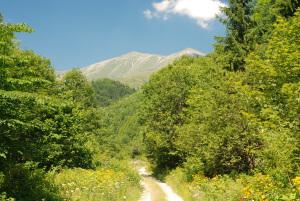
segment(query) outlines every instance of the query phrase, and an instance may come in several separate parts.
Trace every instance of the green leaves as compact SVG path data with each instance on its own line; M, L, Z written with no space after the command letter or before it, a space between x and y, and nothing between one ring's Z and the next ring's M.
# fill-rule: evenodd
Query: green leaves
M58 91L58 93L62 93L62 98L70 100L84 107L90 107L94 105L95 104L94 99L94 92L91 85L84 76L79 70L73 69L65 74L62 79L61 82L62 87L63 87L62 91Z
M92 88L83 76L79 73L73 72L66 76L63 84L57 83L54 71L47 59L41 57L30 51L24 51L19 49L15 41L14 32L32 32L33 30L24 24L7 24L1 21L0 26L0 125L0 169L6 172L10 170L13 166L33 161L43 168L49 169L56 166L81 167L91 167L91 151L84 146L87 140L83 133L84 133L85 126L80 125L83 121L78 113L79 108L76 106L87 106L92 104ZM60 93L69 93L71 97L63 97L54 90L60 89Z
M300 148L300 121L299 117L300 111L300 39L300 10L294 11L299 5L299 1L276 1L259 0L254 8L250 1L232 0L224 10L228 17L225 21L228 33L217 45L217 51L207 57L199 59L193 59L183 58L152 76L149 83L143 88L144 102L141 121L145 127L145 140L148 156L159 173L177 167L183 167L187 178L196 181L195 176L200 175L217 178L225 174L224 178L228 177L237 178L244 174L257 175L258 180L253 176L246 176L253 179L253 189L262 186L258 181L266 178L273 182L278 190L271 191L262 189L256 192L246 189L244 197L239 199L249 198L289 199L287 195L291 195L290 199L298 199L297 188L289 180L299 174Z
M251 49L253 41L250 37L247 37L250 29L253 25L251 19L252 11L253 13L254 4L252 0L228 0L228 7L223 8L223 12L226 16L226 18L220 20L226 27L226 36L217 38L216 50L220 58L216 59L221 62L225 69L231 71L235 71L244 70L245 66L245 59L247 55Z
M9 92L1 91L0 95L1 103L1 120L0 129L2 133L1 140L2 146L6 148L8 152L7 162L19 163L27 161L28 159L38 162L43 166L47 166L48 168L54 165L73 165L66 163L60 163L60 158L74 150L73 144L78 142L75 137L78 134L79 130L74 130L73 125L76 121L76 117L67 108L71 106L68 102L64 103L60 100L56 100L49 97L39 96L30 93L18 92ZM57 146L60 146L64 151L57 155L55 150ZM70 139L74 139L74 143L70 143ZM22 151L22 155L18 154ZM55 158L52 154L56 154Z
M1 15L0 22L0 55L7 55L11 54L11 52L15 50L17 46L14 40L15 38L14 33L17 32L33 32L33 29L31 28L27 25L22 23L23 24L8 24L4 22L2 17Z
M176 127L182 125L184 116L183 111L186 106L186 102L189 92L189 91L196 82L196 76L191 65L194 61L194 59L188 58L182 58L182 59L167 67L152 76L149 82L143 89L144 100L143 111L143 119L146 126L146 145L148 148L148 153L151 159L155 161L157 167L167 168L176 167L184 159L182 158L174 145L176 137Z
M260 92L263 97L258 101L262 108L258 113L259 120L265 146L262 153L261 160L261 168L269 170L272 169L283 175L291 175L295 172L300 171L296 164L299 160L299 123L299 89L300 73L299 69L300 57L300 44L299 37L300 29L299 24L300 16L298 11L295 16L289 19L279 18L267 42L250 54L247 60L247 67L246 80L253 91Z
M125 85L120 82L108 79L97 79L99 80L92 81L92 85L93 89L95 92L95 98L97 102L100 106L107 106L111 104L113 102L118 100L123 97L131 94L135 92L135 90Z

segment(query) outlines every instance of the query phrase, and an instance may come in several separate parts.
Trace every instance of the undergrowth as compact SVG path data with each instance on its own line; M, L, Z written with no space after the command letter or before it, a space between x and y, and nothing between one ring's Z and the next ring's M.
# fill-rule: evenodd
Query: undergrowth
M137 201L141 194L140 179L138 174L129 169L124 169L116 167L114 168L101 168L94 170L86 170L78 168L74 169L70 169L64 170L55 176L55 184L59 186L61 196L66 200L71 201L119 201L123 200L132 201Z
M216 200L229 201L295 201L300 200L300 177L298 176L291 180L291 183L285 184L268 175L264 175L260 173L255 174L251 176L247 175L240 175L235 178L229 175L217 176L213 178L208 178L200 174L195 174L190 182L188 180L183 168L178 168L173 171L166 177L166 181L176 192L182 196L185 201L214 201Z

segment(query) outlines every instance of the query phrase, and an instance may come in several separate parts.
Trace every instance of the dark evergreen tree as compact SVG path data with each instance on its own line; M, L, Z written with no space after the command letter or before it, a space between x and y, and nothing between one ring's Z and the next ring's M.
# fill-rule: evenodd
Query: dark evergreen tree
M266 43L270 36L270 35L274 29L274 25L276 21L277 21L279 17L289 18L289 17L293 16L300 4L300 0L259 0L261 1L257 1L257 3L254 9L252 17L253 26L249 32L249 37L255 42L253 43L257 45L259 44Z
M223 63L225 69L232 71L244 70L245 59L250 50L252 46L252 42L251 38L247 37L249 29L252 27L252 23L251 18L253 11L254 6L256 2L255 0L228 0L228 7L223 7L223 12L226 16L225 18L221 18L221 22L226 26L226 32L227 32L225 37L217 37L218 42L216 46L217 52L221 55L218 60Z

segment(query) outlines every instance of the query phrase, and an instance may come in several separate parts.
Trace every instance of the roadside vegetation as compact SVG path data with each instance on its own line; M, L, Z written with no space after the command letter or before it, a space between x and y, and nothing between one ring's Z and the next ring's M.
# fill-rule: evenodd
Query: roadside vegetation
M139 178L138 174L131 169L126 169L120 170L113 168L101 168L94 170L89 170L77 168L78 169L66 169L62 171L54 177L54 183L58 186L61 197L66 200L75 201L79 200L86 201L118 201L122 200L135 201L139 199L141 194L141 188L139 182L140 178Z

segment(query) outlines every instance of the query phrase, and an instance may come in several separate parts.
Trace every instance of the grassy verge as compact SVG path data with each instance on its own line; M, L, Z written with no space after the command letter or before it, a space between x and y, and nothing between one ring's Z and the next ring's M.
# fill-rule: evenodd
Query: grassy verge
M193 194L191 190L191 185L187 182L184 174L182 170L178 168L170 173L165 179L166 183L171 186L173 190L177 193L186 201L193 201Z
M178 168L170 173L166 178L166 182L186 201L214 201L218 200L227 201L253 201L251 200L260 201L293 201L300 200L300 177L296 177L292 179L290 184L285 185L277 181L269 175L264 175L259 173L251 176L247 175L238 175L235 179L227 175L214 177L210 179L200 175L194 175L192 181L188 183L183 169Z
M95 170L86 170L77 168L79 169L68 169L63 171L56 175L54 180L56 185L58 185L60 190L61 195L65 200L72 201L122 201L120 200L134 201L138 200L141 194L140 179L136 173L129 171L109 169L107 168L102 168Z

